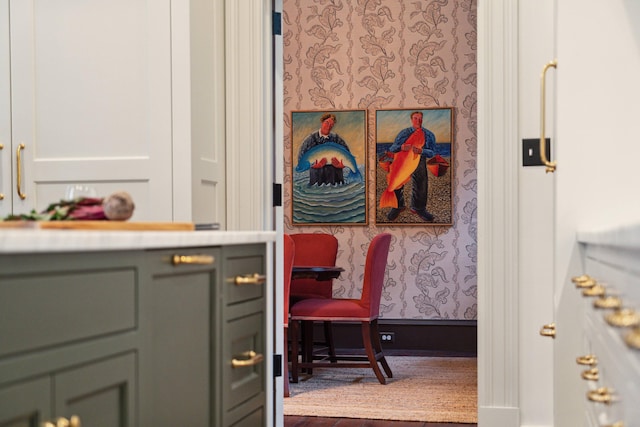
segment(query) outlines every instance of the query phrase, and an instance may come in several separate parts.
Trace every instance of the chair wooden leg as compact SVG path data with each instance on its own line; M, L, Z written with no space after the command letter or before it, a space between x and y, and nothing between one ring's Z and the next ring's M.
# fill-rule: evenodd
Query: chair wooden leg
M298 383L298 374L299 370L298 363L298 350L299 346L298 346L300 334L299 330L300 328L300 322L296 321L290 321L291 331L291 382Z
M337 361L334 342L333 337L332 329L332 325L331 321L324 321L324 330L325 342L328 348L328 352L331 363L336 363Z
M313 339L314 333L313 334L314 321L302 321L302 341L301 345L303 353L303 362L307 362L309 363L313 362L314 338ZM305 372L312 375L312 368L306 368Z
M372 333L371 322L365 321L361 322L362 332L362 337L364 344L365 350L370 366L374 371L377 378L381 384L386 384L386 381L379 367L373 347L372 340Z
M289 343L288 336L288 327L284 326L284 335L283 368L283 381L284 397L290 397L289 384L289 380L288 357L289 348L288 341Z
M392 378L393 376L392 372L388 364L384 355L380 339L380 335L379 330L378 323L377 319L372 321L371 333L371 337L376 353L383 368L388 378Z

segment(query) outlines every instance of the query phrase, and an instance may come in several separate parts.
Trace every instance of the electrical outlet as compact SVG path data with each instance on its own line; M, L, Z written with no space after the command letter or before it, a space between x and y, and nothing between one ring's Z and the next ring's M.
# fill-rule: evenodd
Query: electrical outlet
M380 332L380 339L382 343L394 343L395 339L395 333L393 332Z

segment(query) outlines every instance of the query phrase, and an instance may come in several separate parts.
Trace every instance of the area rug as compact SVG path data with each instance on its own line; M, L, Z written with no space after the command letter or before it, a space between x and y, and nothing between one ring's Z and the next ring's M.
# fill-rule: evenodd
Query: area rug
M431 357L387 356L387 360L393 373L393 378L387 380L387 385L380 384L371 369L349 368L315 368L312 376L300 375L299 382L290 384L290 397L284 399L284 415L375 419L384 420L465 423L477 423L477 359L461 357Z

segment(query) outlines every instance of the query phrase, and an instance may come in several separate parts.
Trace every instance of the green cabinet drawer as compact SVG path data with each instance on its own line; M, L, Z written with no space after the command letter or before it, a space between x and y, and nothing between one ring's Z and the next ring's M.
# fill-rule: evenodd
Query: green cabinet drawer
M76 254L71 257L52 256L34 264L32 255L0 257L0 357L57 346L135 329L137 325L138 268L126 255L107 257L94 254ZM29 262L33 264L25 271L13 271L15 267Z
M224 300L227 305L235 304L254 299L263 298L265 294L265 269L266 265L264 245L238 245L224 248L224 264L223 268L224 276Z

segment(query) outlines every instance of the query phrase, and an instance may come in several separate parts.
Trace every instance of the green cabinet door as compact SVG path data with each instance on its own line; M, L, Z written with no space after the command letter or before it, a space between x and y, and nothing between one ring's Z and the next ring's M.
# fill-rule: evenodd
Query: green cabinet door
M167 427L183 426L196 427L217 426L212 420L214 414L210 408L212 376L211 363L211 348L217 333L214 319L216 313L220 250L216 248L191 248L147 252L147 262L151 279L143 287L141 298L145 301L142 308L142 328L144 332L144 341L141 348L142 357L141 372L142 381L141 400L142 426Z

